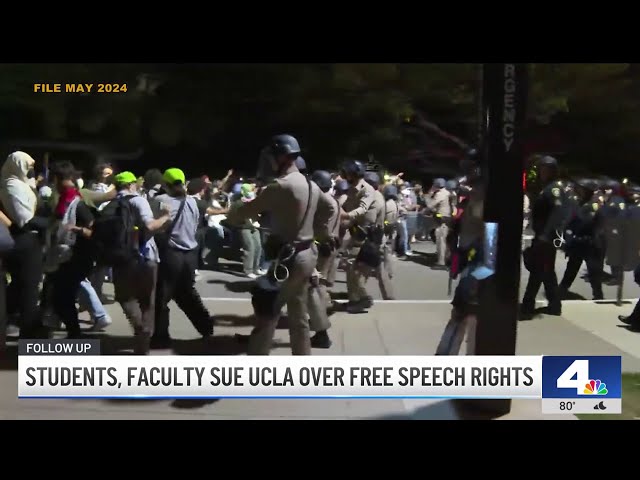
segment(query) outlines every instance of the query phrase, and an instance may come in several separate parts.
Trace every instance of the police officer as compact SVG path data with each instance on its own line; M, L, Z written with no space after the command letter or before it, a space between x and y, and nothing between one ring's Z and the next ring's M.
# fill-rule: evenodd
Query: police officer
M155 236L160 256L155 304L155 327L151 342L151 349L160 349L171 348L171 339L169 333L169 302L173 299L203 337L211 337L213 330L213 321L198 292L195 287L195 272L198 267L198 245L196 234L200 220L200 215L196 199L186 195L185 176L182 170L170 167L163 175L165 193L161 193L155 196L153 201L166 206L170 211L171 221L168 228Z
M450 202L451 212L451 216L454 217L456 216L456 210L458 203L458 183L455 179L451 179L446 182L445 188L449 192L450 198L449 196Z
M637 206L640 206L640 185L635 184L631 184L627 187L627 191L629 198L630 203Z
M347 198L347 192L349 188L348 182L344 179L340 179L335 182L334 189L334 195L338 202L341 208L343 206Z
M437 263L434 269L442 270L446 270L447 236L449 227L448 226L451 220L452 213L450 201L450 192L445 188L446 184L445 179L438 178L433 181L433 186L428 195L426 200L427 208L435 218L437 226L435 230Z
M558 231L563 231L566 218L566 203L562 182L556 180L558 167L557 160L550 156L544 156L538 162L538 170L539 178L544 187L534 202L532 208L532 227L535 236L530 247L525 252L525 264L530 272L521 308L521 319L530 319L534 317L536 297L541 285L544 285L546 297L549 303L547 313L551 315L561 315L561 302L555 270L556 248L554 244Z
M571 286L576 277L583 262L586 262L589 281L591 285L594 300L603 300L602 281L602 260L604 253L600 209L598 204L591 201L594 192L597 188L597 183L591 179L583 178L576 181L573 194L576 203L575 208L567 225L566 238L567 243L565 248L569 259L565 271L563 278L559 285L561 298L566 297Z
M607 179L604 183L604 205L602 211L602 215L607 219L621 218L625 216L627 205L627 200L624 195L623 190L623 186L621 182L611 179ZM606 283L610 286L619 285L622 280L623 272L623 266L611 265L611 277Z
M371 226L375 226L376 222L378 209L383 206L376 204L375 190L363 179L366 171L364 164L357 160L348 160L342 165L341 177L347 180L349 187L341 215L341 219L350 230L350 238L347 247L349 258L349 264L347 270L347 282L348 298L347 311L351 313L361 313L373 305L373 299L366 294L365 283L371 271L371 266L362 261L362 257L358 258Z
M620 315L617 319L630 326L631 331L640 332L640 301L639 299L632 313L627 316ZM629 218L630 222L635 223L640 222L640 205L634 202L629 208L627 212L627 218ZM627 189L627 194L632 198L636 196L640 197L640 188L636 185L630 185ZM634 270L634 281L640 286L640 262Z
M384 187L383 192L385 203L385 208L384 229L385 239L383 255L386 270L390 278L393 278L393 251L394 239L396 232L399 215L398 196L397 186L389 184Z
M271 139L269 160L276 179L270 184L251 202L246 203L229 214L228 221L237 225L247 218L254 218L259 214L266 211L271 213L272 231L267 249L268 255L274 262L265 278L273 281L271 285L277 284L276 296L269 305L263 304L268 288L262 286L254 291L254 307L256 311L256 324L249 339L248 354L269 355L282 305L287 304L291 348L294 355L311 355L311 350L309 321L306 314L310 281L317 263L317 250L314 244L314 229L316 238L322 241L329 237L329 222L336 209L335 203L326 197L313 182L308 181L296 168L295 163L301 151L298 141L290 135L277 135Z
M309 308L311 330L317 332L311 339L311 345L315 348L329 348L331 344L328 334L328 330L330 326L327 315L327 311L332 309L332 302L327 288L333 287L337 266L337 251L339 238L340 216L341 209L336 199L330 195L331 185L331 174L323 170L317 170L311 176L311 181L315 183L330 202L335 203L335 212L329 220L329 237L321 242L317 240L318 252L317 270L319 275L318 287L310 289ZM316 302L316 293L320 301Z
M377 212L376 225L384 232L381 238L382 242L380 246L383 260L375 270L375 274L378 282L383 300L393 300L395 297L390 275L387 269L388 261L387 259L390 254L387 243L387 239L384 231L387 218L386 200L382 192L380 192L380 179L378 174L374 172L367 172L364 178L366 182L374 188L374 193L375 203L381 206Z

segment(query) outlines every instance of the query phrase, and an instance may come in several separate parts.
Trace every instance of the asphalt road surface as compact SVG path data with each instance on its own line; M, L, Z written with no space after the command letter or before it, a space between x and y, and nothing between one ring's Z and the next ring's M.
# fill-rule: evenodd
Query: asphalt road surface
M452 298L447 294L448 272L434 270L429 267L434 261L435 245L429 241L415 243L412 247L414 254L407 260L395 260L394 283L397 300L410 301L432 301L445 302ZM251 281L243 276L241 266L238 262L232 262L220 259L223 271L213 271L201 270L201 276L196 285L203 298L248 298ZM573 300L592 300L591 287L581 278L586 272L586 267L583 265L579 274L571 289ZM634 283L632 272L626 272L622 298L633 299L640 297L640 287ZM346 299L346 286L345 273L339 270L336 284L333 289L337 299ZM560 281L566 266L566 260L563 253L558 253L556 269ZM375 279L370 279L368 285L369 294L380 300L380 292ZM616 300L617 287L604 285L605 300ZM528 276L526 269L522 266L521 293L524 290ZM542 288L538 299L544 299L544 293ZM611 271L607 265L605 272Z

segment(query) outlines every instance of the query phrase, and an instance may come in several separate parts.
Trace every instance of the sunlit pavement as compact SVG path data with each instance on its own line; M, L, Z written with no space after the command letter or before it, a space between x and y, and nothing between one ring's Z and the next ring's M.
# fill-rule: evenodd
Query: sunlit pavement
M429 267L435 259L435 245L431 242L419 242L412 245L414 254L406 260L398 260L394 262L395 270L394 283L397 300L435 300L446 301L450 299L447 293L448 272L433 270ZM224 272L201 270L201 278L197 283L198 289L203 297L212 298L247 298L248 280L240 274L241 268L237 262L223 262ZM592 300L590 285L580 278L586 271L584 264L571 289L576 298ZM640 294L640 287L634 283L632 272L625 274L624 291L624 299L638 298ZM346 296L345 272L338 272L337 282L333 289L338 295ZM566 265L564 254L558 253L556 268L559 280L561 279ZM605 299L615 300L618 287L603 285ZM374 298L380 298L380 291L373 278L368 289ZM521 285L523 290L529 273L522 267ZM542 290L538 298L545 299ZM609 272L609 266L604 269Z
M0 419L366 419L437 419L460 418L460 413L448 402L429 400L225 400L214 402L62 400L17 399L17 379L14 347L3 361L0 373ZM318 355L433 355L449 313L449 307L446 303L379 302L366 315L337 314L333 316L331 334L333 345L329 350L313 350ZM563 317L542 317L519 324L518 352L522 354L603 355L622 355L624 371L640 371L639 335L621 327L615 316L621 309L615 306L571 303L566 305ZM218 317L214 344L205 351L188 321L180 310L173 308L171 332L175 340L175 351L161 351L154 354L245 354L233 337L237 333L249 333L251 326L251 306L249 300L206 300L207 305ZM96 335L104 338L102 351L126 354L131 347L129 327L118 306L112 305L107 307L115 321L106 333ZM513 413L505 418L558 419L573 419L573 416L541 416L539 400L514 401ZM285 320L276 334L273 355L289 355L288 333Z
M0 419L449 419L470 418L451 401L421 400L224 400L212 402L178 401L17 400L15 342L10 342L8 351L0 363ZM432 271L427 265L433 244L414 245L415 254L410 261L396 261L395 279L398 301L378 302L367 314L351 315L340 313L333 316L331 334L333 345L329 350L314 350L315 355L433 355L450 313L446 272ZM596 304L590 301L565 301L562 317L542 316L534 320L518 323L518 354L591 355L621 355L624 371L640 371L640 335L629 331L617 319L617 315L629 313L633 305ZM181 354L244 355L244 348L233 339L236 333L249 334L252 323L247 280L236 274L204 271L197 285L211 311L218 317L214 343L205 351L189 321L175 305L171 312L171 334L175 340L174 351L160 351L153 354ZM110 304L107 309L115 321L104 334L94 334L103 339L103 352L126 354L132 348L130 328L119 306ZM539 400L513 401L512 413L505 419L576 419L572 416L555 415L541 416ZM274 340L273 355L289 355L288 332L284 320ZM578 278L572 290L588 298L589 286ZM628 276L625 298L637 297L640 292ZM345 290L344 273L340 273L335 290L339 299ZM615 287L605 287L605 295L615 298ZM371 292L379 299L379 290L372 283ZM565 263L560 259L557 271L562 274ZM107 285L106 292L111 294L111 285Z

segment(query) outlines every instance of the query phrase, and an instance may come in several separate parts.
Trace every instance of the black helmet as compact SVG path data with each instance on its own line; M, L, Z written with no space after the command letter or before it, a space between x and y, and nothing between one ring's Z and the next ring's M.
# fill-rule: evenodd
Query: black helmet
M358 178L363 178L366 172L366 168L364 164L357 160L350 159L345 161L342 165L341 172L345 175L340 175L343 176L352 175Z
M334 186L334 190L337 192L346 192L349 188L349 186L347 181L343 179L341 179L336 182Z
M393 200L397 200L398 196L398 191L396 186L394 185L388 185L384 187L383 191L383 195L386 200L392 199Z
M539 166L556 167L558 166L558 162L555 158L551 156L546 155L542 157L535 163Z
M328 192L331 188L332 184L331 179L331 175L329 172L322 170L318 170L313 172L311 176L311 181L317 184L322 192Z
M458 187L458 183L457 181L452 179L453 180L448 180L446 183L445 188L450 191L456 191Z
M621 185L617 180L611 179L605 179L602 183L602 188L607 189L616 190L620 189Z
M599 187L599 185L597 181L593 179L589 178L578 178L575 182L576 185L592 193L596 191Z
M375 172L366 172L364 176L364 180L375 189L379 188L380 183L380 179L379 175Z
M287 134L275 135L271 140L270 147L273 154L278 155L282 154L289 155L293 155L300 154L301 150L298 141L292 136Z
M640 195L640 185L630 182L629 181L626 185L626 192L630 195Z
M305 160L301 157L298 157L294 162L299 171L302 172L306 171L307 168Z
M438 188L445 188L446 184L446 180L443 178L435 178L433 182L433 187Z

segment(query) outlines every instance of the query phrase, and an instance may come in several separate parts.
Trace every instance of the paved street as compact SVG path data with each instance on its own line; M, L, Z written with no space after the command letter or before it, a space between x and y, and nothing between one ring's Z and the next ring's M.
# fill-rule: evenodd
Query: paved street
M348 419L452 419L469 418L454 402L430 400L267 400L175 401L17 400L15 346L14 341L0 364L0 419ZM434 353L450 311L446 293L446 273L432 271L418 262L426 256L418 254L411 262L397 262L396 275L399 301L379 302L366 315L350 315L339 313L333 316L331 334L334 344L330 350L313 350L317 355L430 355ZM543 317L519 324L518 354L565 354L622 355L624 371L640 372L640 336L627 330L616 318L618 314L630 312L631 304L620 307L605 303L571 301L564 304L563 317ZM233 337L236 333L249 333L251 326L251 306L246 293L247 281L230 273L205 272L198 285L208 307L218 317L214 344L206 350L182 312L173 307L171 314L171 333L176 340L173 351L153 352L157 354L196 355L200 354L227 355L245 354ZM109 305L108 309L115 321L106 333L94 335L103 339L103 352L125 354L132 348L130 329L118 305ZM514 401L513 412L504 419L576 419L572 416L541 416L539 400ZM276 333L273 355L290 355L285 319ZM589 287L578 278L573 290L589 298ZM626 297L637 297L640 293L629 279ZM616 289L607 286L606 294L613 299ZM335 290L344 292L344 282Z
M413 245L414 255L407 261L399 260L395 262L395 272L394 283L398 300L435 300L444 301L448 300L447 289L448 272L432 270L429 266L434 260L435 245L430 242L419 242ZM198 288L202 296L208 298L246 298L250 282L240 275L241 269L237 262L230 263L223 260L224 272L202 271L202 278L198 283ZM586 266L582 266L581 272L570 290L576 294L575 299L592 299L591 288L580 276L586 272ZM640 287L633 282L632 271L625 274L624 297L628 299L640 297ZM339 295L346 295L345 272L339 272L336 285L333 290ZM560 281L565 270L566 260L563 254L559 254L557 262L557 273ZM617 287L604 285L605 298L611 300L616 298ZM528 273L523 266L521 284L523 290L526 283ZM375 298L380 299L380 291L374 284L370 291ZM542 288L538 298L544 299ZM608 265L605 270L610 271Z

